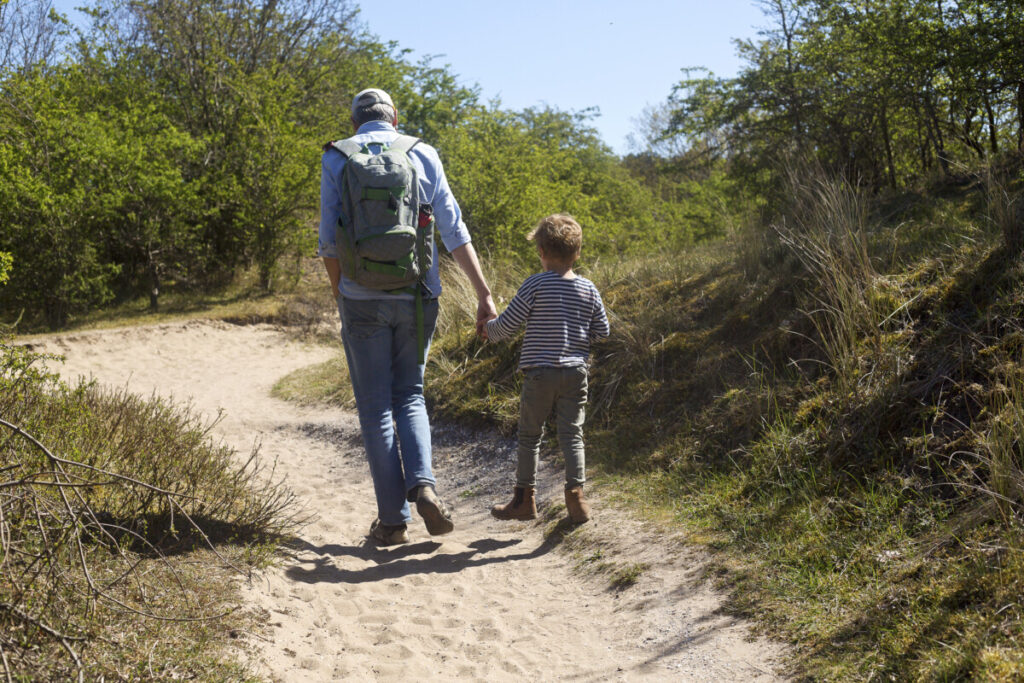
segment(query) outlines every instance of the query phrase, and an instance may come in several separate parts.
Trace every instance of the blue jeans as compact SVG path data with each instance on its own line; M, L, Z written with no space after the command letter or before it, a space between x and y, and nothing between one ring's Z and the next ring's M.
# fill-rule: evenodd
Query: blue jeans
M404 300L358 300L339 297L339 312L342 323L342 336L368 462L377 500L378 516L383 524L396 525L408 522L411 518L407 495L415 486L436 484L432 469L430 429L423 391L424 365L419 365L414 301ZM425 344L428 348L435 327L438 310L438 299L425 299L423 303Z

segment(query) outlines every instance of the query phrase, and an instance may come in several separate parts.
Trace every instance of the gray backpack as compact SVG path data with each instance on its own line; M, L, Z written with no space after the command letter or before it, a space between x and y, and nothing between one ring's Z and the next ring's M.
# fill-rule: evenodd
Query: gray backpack
M419 291L421 281L432 264L434 224L429 205L421 206L417 170L408 153L421 140L400 134L393 142L360 145L350 140L340 140L328 144L346 157L341 183L341 214L336 230L336 242L340 267L344 277L368 288L391 291ZM380 152L375 154L369 149L380 146Z

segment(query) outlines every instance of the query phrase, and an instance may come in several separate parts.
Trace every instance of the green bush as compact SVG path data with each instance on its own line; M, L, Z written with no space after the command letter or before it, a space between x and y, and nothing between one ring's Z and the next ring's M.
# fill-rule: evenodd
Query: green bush
M144 97L135 101L115 92L124 83L97 89L83 69L73 66L52 73L34 72L8 78L2 84L3 105L0 109L0 124L6 143L0 152L0 210L5 216L0 248L11 253L18 267L7 287L0 291L0 303L8 311L26 310L30 319L42 317L50 327L63 327L74 314L111 301L119 288L146 285L148 271L175 263L177 255L186 249L195 187L183 177L178 161L191 150L190 140L175 129ZM96 102L99 96L112 98L108 103Z

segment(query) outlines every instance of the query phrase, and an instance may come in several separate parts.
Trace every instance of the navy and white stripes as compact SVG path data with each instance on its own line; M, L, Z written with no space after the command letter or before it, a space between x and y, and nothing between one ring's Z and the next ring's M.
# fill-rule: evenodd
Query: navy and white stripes
M490 341L500 341L510 338L525 321L526 330L519 363L519 369L537 367L570 367L587 365L591 341L608 336L609 324L600 294L591 281L582 277L565 278L553 271L546 271L527 278L504 312L497 318L487 323L487 336Z

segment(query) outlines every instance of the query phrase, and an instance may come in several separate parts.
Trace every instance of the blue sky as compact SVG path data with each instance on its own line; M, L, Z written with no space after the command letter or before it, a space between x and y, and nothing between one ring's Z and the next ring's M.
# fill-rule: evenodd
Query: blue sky
M598 107L601 115L592 122L606 142L618 153L628 152L626 138L644 107L664 101L681 77L680 68L702 66L721 76L733 75L741 65L731 39L752 37L767 23L755 0L517 0L513 2L487 0L358 0L361 20L372 34L412 50L413 58L437 54L439 63L448 63L464 84L479 84L485 101L498 97L504 107L514 109L547 105L567 111ZM82 0L54 0L55 7L75 18L74 6L83 4Z
M648 105L664 101L681 77L681 67L704 66L720 76L733 75L741 65L732 38L752 38L767 21L754 0L518 0L511 2L476 0L365 0L360 2L362 19L372 33L411 49L416 57L429 54L444 55L438 61L449 64L463 82L479 84L485 99L500 97L503 107L515 109L544 104L573 111L597 105L602 115L593 122L606 142L618 153L627 152L626 137L634 128L632 121Z

